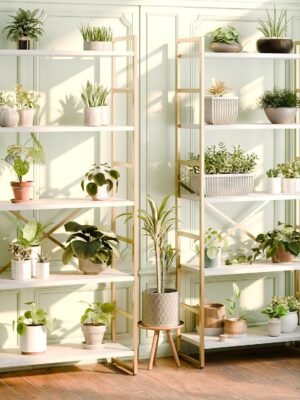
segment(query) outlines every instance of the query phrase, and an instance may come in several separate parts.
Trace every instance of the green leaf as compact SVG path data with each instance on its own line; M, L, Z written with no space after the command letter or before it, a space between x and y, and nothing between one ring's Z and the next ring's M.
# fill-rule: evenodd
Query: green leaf
M30 242L33 240L36 235L37 230L38 226L37 222L33 220L33 221L28 222L24 227L23 230L23 238Z
M101 306L101 310L105 313L112 313L115 309L115 305L111 303L103 303Z
M98 173L93 176L93 180L98 186L102 186L106 184L106 179L104 174L100 172Z
M25 160L19 159L21 158L17 158L14 160L13 167L16 173L19 178L25 175L29 172L30 166L29 162Z
M238 298L240 297L240 290L237 284L233 282L233 292L235 297Z
M70 263L73 257L73 250L71 244L69 244L66 248L63 254L62 259L64 265L66 265Z
M86 185L86 189L87 193L91 196L95 196L97 194L98 190L98 186L94 182L90 182Z
M83 241L79 240L74 240L71 244L73 251L74 254L80 259L89 259L94 257L98 252L101 248L103 246L101 242L95 241L94 241L87 243Z
M24 323L18 323L17 326L17 333L21 336L23 336L25 334L26 330L26 324Z
M214 260L217 256L218 252L218 248L213 246L207 248L207 253L206 253L208 258L211 258L209 259Z

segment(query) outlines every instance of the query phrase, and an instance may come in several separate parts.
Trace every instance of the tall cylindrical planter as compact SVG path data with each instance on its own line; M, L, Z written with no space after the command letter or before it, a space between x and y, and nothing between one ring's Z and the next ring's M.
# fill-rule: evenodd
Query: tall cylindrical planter
M82 324L81 326L85 339L85 340L84 344L90 346L98 346L102 344L104 335L106 330L106 325L105 325L104 325Z
M32 246L30 247L31 251L31 261L32 269L31 274L32 272L32 277L36 277L37 273L36 270L36 266L38 258L38 254L42 253L41 252L41 246L39 245L37 246Z
M300 178L282 178L282 192L285 193L299 193L300 191Z
M281 177L267 177L266 180L266 192L270 193L275 194L281 193L281 189L282 181Z
M101 124L101 116L100 107L85 107L84 110L84 125L89 126L100 126Z
M205 121L207 124L218 125L222 125L233 124L236 120L238 116L238 108L239 98L235 96L229 97L223 97L205 96Z
M45 325L31 325L26 327L26 331L24 335L20 336L20 343L21 353L25 355L33 355L38 354L45 353L47 349L47 330Z
M281 332L284 333L289 333L293 332L297 329L298 323L298 311L291 311L285 316L281 317Z
M218 248L217 254L215 258L213 259L209 258L207 254L207 249L205 249L205 268L213 268L220 267L222 263L221 258L222 252L221 248Z
M33 126L33 122L36 109L25 109L23 110L18 110L19 116L19 126L21 126L26 127Z
M150 289L142 291L142 324L146 326L156 326L154 327L163 326L167 327L170 326L175 326L179 325L180 321L179 306L179 292L175 289L165 289L165 293L158 293L156 289Z
M281 332L281 319L279 318L273 318L268 320L267 329L269 336L276 337L280 336Z
M49 279L50 269L50 264L49 262L45 262L41 263L42 262L37 262L36 265L36 278L41 280L45 280Z
M20 280L22 281L31 279L31 260L27 260L23 261L12 260L11 263L11 278L15 280Z

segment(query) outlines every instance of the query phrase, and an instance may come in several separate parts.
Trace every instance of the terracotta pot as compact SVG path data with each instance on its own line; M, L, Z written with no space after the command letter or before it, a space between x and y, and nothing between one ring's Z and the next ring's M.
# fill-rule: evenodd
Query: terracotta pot
M31 181L26 181L22 182L11 182L11 186L14 194L14 198L11 202L23 202L30 201L32 196L32 192L33 182Z
M284 247L280 247L274 256L272 256L272 262L275 263L288 262L292 262L294 259L294 255L289 252L285 251Z
M227 318L225 319L224 320L224 333L229 335L236 336L241 336L246 335L247 331L247 323L245 320L236 318Z
M227 52L225 53L231 52L236 53L241 51L242 50L242 46L241 44L237 42L232 44L230 44L219 42L212 42L210 45L210 49L215 52Z
M256 41L256 43L257 51L261 53L290 53L293 48L293 42L291 39L283 38L262 38Z
M106 263L96 264L94 263L90 260L84 260L80 259L79 262L79 268L84 274L91 275L95 275L99 274L105 270L107 266L107 264Z
M297 108L279 107L277 108L268 108L264 109L266 115L270 122L274 124L286 124L294 122L295 116L296 116Z

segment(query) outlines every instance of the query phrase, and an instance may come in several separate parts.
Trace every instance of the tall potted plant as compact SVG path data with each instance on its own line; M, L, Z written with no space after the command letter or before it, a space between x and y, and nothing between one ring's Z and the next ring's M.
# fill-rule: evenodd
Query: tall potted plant
M233 286L233 296L226 299L227 305L227 309L229 316L224 319L224 333L229 335L236 336L240 336L245 335L247 332L246 311L241 308L240 301L241 292L237 284L233 282L232 288Z
M242 46L239 41L239 32L233 27L230 26L226 27L220 27L216 29L213 33L213 39L210 45L211 50L215 52L239 52L242 50Z
M32 91L27 91L21 84L17 84L15 88L16 101L16 105L19 115L19 126L23 126L27 127L29 126L33 126L33 122L35 113L38 108L39 108L39 104L40 94L36 92Z
M112 51L112 31L110 27L101 26L103 27L93 26L88 24L80 27L80 32L84 41L84 50L103 51Z
M300 100L295 92L288 89L280 89L276 88L271 91L267 91L260 97L259 101L259 105L264 111L267 117L271 123L276 124L286 124L290 123L294 121L296 115L297 109L300 105Z
M114 187L118 191L118 183L120 174L117 170L113 168L107 163L102 163L100 164L94 164L92 168L87 172L81 182L81 187L84 192L85 190L90 197L94 200L105 200L110 196Z
M97 83L92 84L87 80L86 86L82 87L81 98L85 106L84 111L84 124L88 126L92 126L109 125L109 107L107 103L107 98L109 94L109 90L101 85Z

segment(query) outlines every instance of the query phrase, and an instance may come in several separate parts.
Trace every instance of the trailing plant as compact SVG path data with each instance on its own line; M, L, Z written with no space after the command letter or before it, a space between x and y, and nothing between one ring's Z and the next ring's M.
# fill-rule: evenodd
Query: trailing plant
M283 304L275 304L271 303L271 304L264 308L261 312L266 315L271 319L276 318L280 318L288 314L288 310L289 312L287 305Z
M110 27L100 27L90 26L88 23L87 25L83 25L79 28L84 41L88 42L95 41L100 41L111 42L112 40L112 31Z
M295 161L290 161L280 164L278 164L278 168L279 168L284 178L292 179L296 178L300 178L300 161L298 160L293 160Z
M118 185L120 174L117 170L113 169L108 163L102 163L100 164L93 164L92 168L85 174L81 182L81 186L82 190L87 192L91 196L95 196L98 192L98 187L103 187L101 186L107 185L107 191L108 193L112 191L114 187L118 190Z
M22 182L24 176L29 172L31 163L38 163L43 162L44 158L44 151L42 145L32 132L30 138L26 141L24 145L15 144L8 147L7 150L7 154L4 160L10 165L11 165L18 178L19 182ZM27 145L31 142L31 146Z
M269 11L270 10L266 10L267 16L267 21L265 22L260 19L258 20L259 26L257 29L267 38L284 38L286 37L288 21L287 20L287 9L282 9L279 16L274 4L273 13L272 15Z
M296 297L292 296L273 296L272 299L272 305L279 305L283 304L287 306L287 307L290 312L298 311L300 307L300 303Z
M43 27L44 11L40 11L39 9L27 10L19 8L16 15L10 15L12 22L8 23L6 27L2 31L7 33L7 38L13 40L11 41L16 41L20 38L24 37L32 39L38 39L44 32Z
M50 225L51 224L42 225L40 222L33 220L30 221L25 224L18 221L18 220L16 221L18 228L17 243L27 247L40 245L41 241L42 241L43 233L44 229Z
M9 246L9 251L11 252L13 260L18 261L26 261L31 260L31 255L32 251L31 248L28 247L17 243L11 243Z
M276 88L265 92L259 99L259 104L260 108L264 109L269 108L278 108L282 107L291 108L300 107L300 100L295 92L288 89L280 89Z
M30 306L29 309L24 312L24 315L19 316L17 320L17 333L22 337L26 332L27 326L33 326L46 325L49 330L53 330L55 321L45 310L41 308L37 308L34 302L27 302L23 304ZM15 326L15 321L13 321L13 330Z
M220 81L218 80L212 79L212 86L208 89L208 93L216 97L222 97L229 92L230 92L231 88L227 86L226 85L224 81Z
M96 264L105 263L109 266L112 261L112 254L119 256L119 247L118 245L119 241L113 232L101 232L96 225L82 225L74 221L69 221L64 226L66 232L71 232L71 234L67 240L67 246L63 254L62 260L64 264L69 264L73 257L84 260L89 260Z
M103 86L96 83L92 84L88 81L87 80L86 87L82 86L81 98L83 102L86 107L94 107L105 106L107 105L106 101L108 94L109 96L109 91L108 89L103 87Z
M233 282L232 286L233 290L233 295L231 298L227 298L226 300L227 304L227 310L230 317L239 319L240 320L246 319L246 312L240 305L240 299L241 293L239 288L237 284Z
M218 42L230 44L237 43L239 42L239 34L237 30L233 27L230 26L226 27L220 27L216 29L213 33L213 42Z
M227 240L222 236L221 232L210 227L209 227L207 231L205 233L204 240L204 244L206 249L206 253L207 257L213 260L216 258L219 250L221 248L227 249L228 245ZM195 250L196 253L199 257L200 251L199 240L196 241Z
M267 177L271 178L275 178L280 177L282 176L282 172L280 167L279 169L278 165L276 168L270 169L266 171L266 173Z
M111 322L112 317L113 319L113 314L115 310L115 305L112 303L106 303L96 302L94 303L88 303L88 307L84 312L84 313L81 317L81 324L104 325L109 325Z
M40 94L34 91L27 91L21 84L17 84L15 87L16 102L16 106L18 110L38 109L39 107L39 100L41 96Z
M227 259L225 261L225 265L244 264L248 264L250 265L255 261L254 258L253 254L249 255L241 254L239 254L235 256Z

